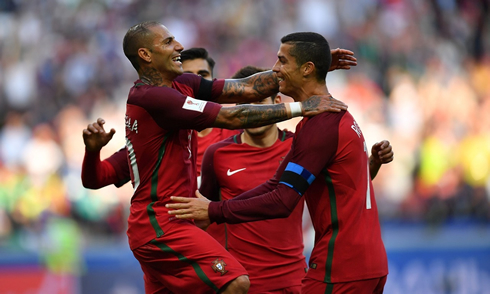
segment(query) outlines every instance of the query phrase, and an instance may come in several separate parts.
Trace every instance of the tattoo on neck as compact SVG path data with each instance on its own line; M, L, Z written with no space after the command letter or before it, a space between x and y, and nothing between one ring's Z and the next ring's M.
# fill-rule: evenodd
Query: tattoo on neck
M159 72L154 68L145 68L141 70L140 75L140 80L144 83L149 85L158 86L162 86L163 84L163 79L160 72Z

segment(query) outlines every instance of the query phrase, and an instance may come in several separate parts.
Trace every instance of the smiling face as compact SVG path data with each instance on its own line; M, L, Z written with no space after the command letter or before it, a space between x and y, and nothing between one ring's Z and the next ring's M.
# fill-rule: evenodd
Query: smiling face
M150 59L147 59L151 67L155 68L164 78L172 80L177 76L183 73L182 63L180 60L180 53L184 48L169 31L164 25L158 25L150 28L153 34L150 48L147 48Z
M302 79L301 71L300 70L301 66L297 64L296 59L289 52L293 45L292 44L281 44L277 55L278 59L274 65L272 69L277 75L279 83L279 90L280 92L292 97L295 96L296 89L301 87Z

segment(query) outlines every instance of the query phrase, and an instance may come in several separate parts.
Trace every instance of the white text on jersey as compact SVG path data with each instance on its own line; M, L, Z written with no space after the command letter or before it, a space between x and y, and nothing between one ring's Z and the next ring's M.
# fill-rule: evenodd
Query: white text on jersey
M126 128L127 128L131 131L136 131L134 132L138 133L138 124L137 120L133 120L135 121L132 123L131 122L132 119L126 115L125 118L125 124Z

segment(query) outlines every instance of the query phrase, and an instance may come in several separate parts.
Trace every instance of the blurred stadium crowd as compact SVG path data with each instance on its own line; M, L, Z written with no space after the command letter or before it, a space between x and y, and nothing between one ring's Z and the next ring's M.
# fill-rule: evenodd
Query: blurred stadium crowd
M427 223L434 225L457 221L489 224L490 217L490 5L488 0L315 0L207 1L173 0L163 1L132 0L0 0L0 247L20 247L28 249L37 238L44 238L55 219L71 220L71 235L81 234L83 242L101 242L126 241L125 226L132 189L129 183L120 189L110 187L95 191L83 189L80 174L84 150L82 131L88 123L103 116L107 127L114 127L118 133L102 153L103 158L124 145L124 108L128 91L138 76L122 53L122 38L129 27L144 20L154 19L164 23L185 47L206 47L216 62L215 77L227 78L244 65L271 67L275 61L280 37L294 31L313 31L323 34L334 48L340 47L353 50L358 58L358 66L347 72L335 72L328 75L331 93L348 104L364 132L368 145L387 138L395 150L395 161L383 167L374 182L382 221Z

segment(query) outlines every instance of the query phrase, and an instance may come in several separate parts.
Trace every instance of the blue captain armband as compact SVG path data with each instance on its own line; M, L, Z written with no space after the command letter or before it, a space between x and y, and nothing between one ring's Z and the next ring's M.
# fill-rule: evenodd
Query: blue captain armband
M315 176L307 170L301 166L293 162L289 162L280 179L280 184L283 184L293 189L302 196L311 184L315 179Z

